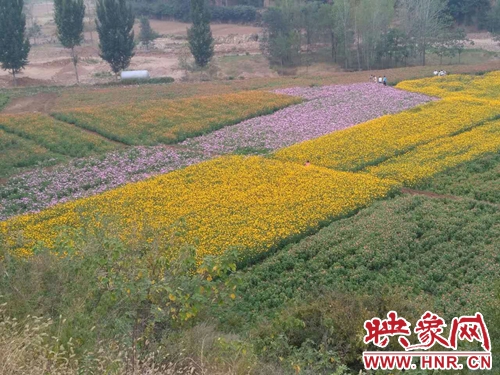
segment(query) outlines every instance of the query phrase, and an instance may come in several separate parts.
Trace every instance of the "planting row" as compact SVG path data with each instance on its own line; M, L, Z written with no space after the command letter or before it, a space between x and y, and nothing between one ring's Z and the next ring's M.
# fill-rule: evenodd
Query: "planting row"
M301 102L299 98L267 92L250 91L249 92L174 100L153 100L132 104L108 106L87 107L54 113L56 118L96 132L110 139L130 145L154 145L164 143L175 143L190 137L210 132L228 125L232 125L249 118L271 113L281 108Z
M40 164L45 165L63 160L67 157L81 157L109 151L117 148L116 144L98 135L87 132L68 124L54 119L49 116L40 114L30 114L28 115L0 115L0 141L4 151L0 160L0 178L16 172L18 168L31 167Z
M484 154L493 153L500 149L500 121L496 120L456 136L441 138L418 147L411 151L402 155L390 159L376 166L367 168L366 172L378 177L394 179L406 185L412 186L437 173L460 164L474 159Z
M278 92L302 97L311 101L281 110L269 116L253 118L231 127L225 128L202 137L190 139L184 142L185 146L202 150L206 152L215 152L221 154L232 152L266 152L289 146L299 142L312 139L365 122L372 119L388 114L400 112L431 100L430 97L369 83L344 86L333 86L279 90Z
M417 146L439 138L456 134L473 128L482 124L486 121L500 116L500 107L497 103L483 100L465 100L445 99L438 102L431 103L395 115L383 117L340 132L333 133L320 138L279 150L275 155L277 159L303 163L308 160L313 164L334 169L356 171L371 165L375 165L393 157L411 150Z
M427 78L423 79L406 81L400 82L397 87L404 90L433 96L443 98L449 97L470 98L478 98L496 100L500 99L500 72L496 71L482 76L464 75L453 75L442 77Z
M255 152L264 149L274 150L294 143L313 138L360 123L378 116L407 109L431 99L428 97L374 84L358 84L354 85L306 88L295 88L284 92L305 98L320 98L283 109L273 114L249 120L185 142L181 148L160 146L148 147L135 147L110 153L104 156L73 161L66 165L57 167L52 170L37 170L13 177L0 187L0 220L29 211L37 211L58 203L99 193L129 182L134 182L156 173L165 173L209 158L214 155L232 152Z
M315 229L323 223L351 212L370 203L375 199L385 196L396 184L391 181L378 179L369 175L335 171L311 166L307 167L259 157L228 156L219 158L141 182L128 184L120 188L92 197L58 205L36 214L23 215L0 223L0 238L10 251L19 255L29 255L35 247L52 249L56 247L62 233L84 232L119 238L123 241L140 243L146 241L169 241L164 235L174 224L185 223L185 233L181 236L185 242L196 246L199 259L207 255L217 255L234 248L239 249L242 262L264 253L290 239Z

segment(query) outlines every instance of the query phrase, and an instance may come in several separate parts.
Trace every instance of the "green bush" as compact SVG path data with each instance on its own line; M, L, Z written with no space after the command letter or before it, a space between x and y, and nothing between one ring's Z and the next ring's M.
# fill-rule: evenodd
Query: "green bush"
M0 112L6 106L9 101L9 97L8 96L4 94L0 94Z
M153 17L160 19L173 19L184 22L189 22L191 19L190 10L190 1L180 0L176 0L168 3L155 1L151 2L144 2L134 1L132 4L135 14ZM211 16L211 20L214 22L237 23L251 23L259 21L260 14L257 7L251 1L247 1L240 5L232 6L210 6Z

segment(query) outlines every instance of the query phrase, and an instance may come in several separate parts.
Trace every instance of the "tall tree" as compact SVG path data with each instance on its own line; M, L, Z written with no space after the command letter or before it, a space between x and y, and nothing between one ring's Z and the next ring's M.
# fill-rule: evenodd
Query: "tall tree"
M408 38L414 38L416 43L419 48L422 59L422 65L426 65L426 51L438 36L445 32L450 24L450 20L446 13L446 0L400 0L402 15L402 24L406 27L406 31Z
M131 7L128 7L125 0L98 0L96 11L97 13L96 26L100 41L99 43L100 53L100 57L107 61L115 75L129 66L131 60L134 55L134 34L133 27L135 19Z
M79 83L78 71L77 68L78 57L75 52L75 47L80 45L83 39L84 22L85 12L85 6L83 0L54 0L54 17L57 28L57 36L63 47L70 49L76 77L77 83Z
M149 19L146 17L141 17L140 20L140 29L139 40L145 45L147 49L149 49L149 45L153 40L157 38L157 35L153 30L150 25Z
M24 0L0 0L0 61L3 70L9 70L13 76L15 86L17 85L16 74L28 64L28 56L30 49L30 45L29 40L26 35L26 18L23 12Z
M293 4L284 1L279 3L279 7L272 7L267 9L263 16L264 30L264 38L261 39L261 48L268 58L271 64L283 67L296 65L299 61L299 56L301 44L300 32L299 31L301 26L299 9L293 6Z
M189 46L196 63L196 65L202 68L208 65L214 53L214 41L210 27L210 14L207 6L204 0L191 0L191 12L192 26L188 30L188 34Z

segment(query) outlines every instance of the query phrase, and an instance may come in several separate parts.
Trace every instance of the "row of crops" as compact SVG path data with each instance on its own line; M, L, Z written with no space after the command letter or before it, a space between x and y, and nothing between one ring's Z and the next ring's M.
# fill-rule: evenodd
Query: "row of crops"
M125 241L161 242L162 234L177 223L184 222L183 240L197 247L199 260L207 255L219 255L231 249L239 250L240 261L247 261L338 218L354 212L406 184L420 183L436 173L500 148L500 121L496 120L500 113L500 103L489 99L479 99L464 91L460 96L451 97L398 114L391 115L316 139L282 149L266 157L224 156L177 171L125 186L99 195L58 205L38 213L19 216L0 223L0 234L10 251L27 256L36 248L59 249L61 232L70 238L73 234L102 232ZM420 91L434 90L434 86L443 83L437 79L428 79ZM312 165L303 165L308 159Z

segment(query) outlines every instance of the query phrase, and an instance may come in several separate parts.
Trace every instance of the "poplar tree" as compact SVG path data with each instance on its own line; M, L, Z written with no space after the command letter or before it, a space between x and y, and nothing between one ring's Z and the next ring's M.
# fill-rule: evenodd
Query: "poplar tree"
M23 12L24 3L23 0L0 0L0 62L3 70L9 70L13 76L14 84L17 86L16 74L28 64L28 56L30 49L30 43L26 33L26 18Z
M139 40L145 45L147 49L149 49L149 45L155 38L156 40L157 35L153 30L151 27L149 20L145 17L141 17L140 20L140 29Z
M57 28L57 36L63 47L70 49L76 77L77 83L79 82L77 67L78 58L75 52L75 47L80 45L83 39L85 7L83 0L54 0L55 21Z
M207 66L214 54L214 41L210 27L210 14L205 2L205 0L191 0L191 9L192 27L188 29L188 37L190 50L195 60L197 66L202 68Z
M97 12L96 26L99 38L100 57L108 62L115 75L129 66L131 60L134 55L134 33L133 28L135 19L131 7L126 4L125 0L98 0L96 12Z

